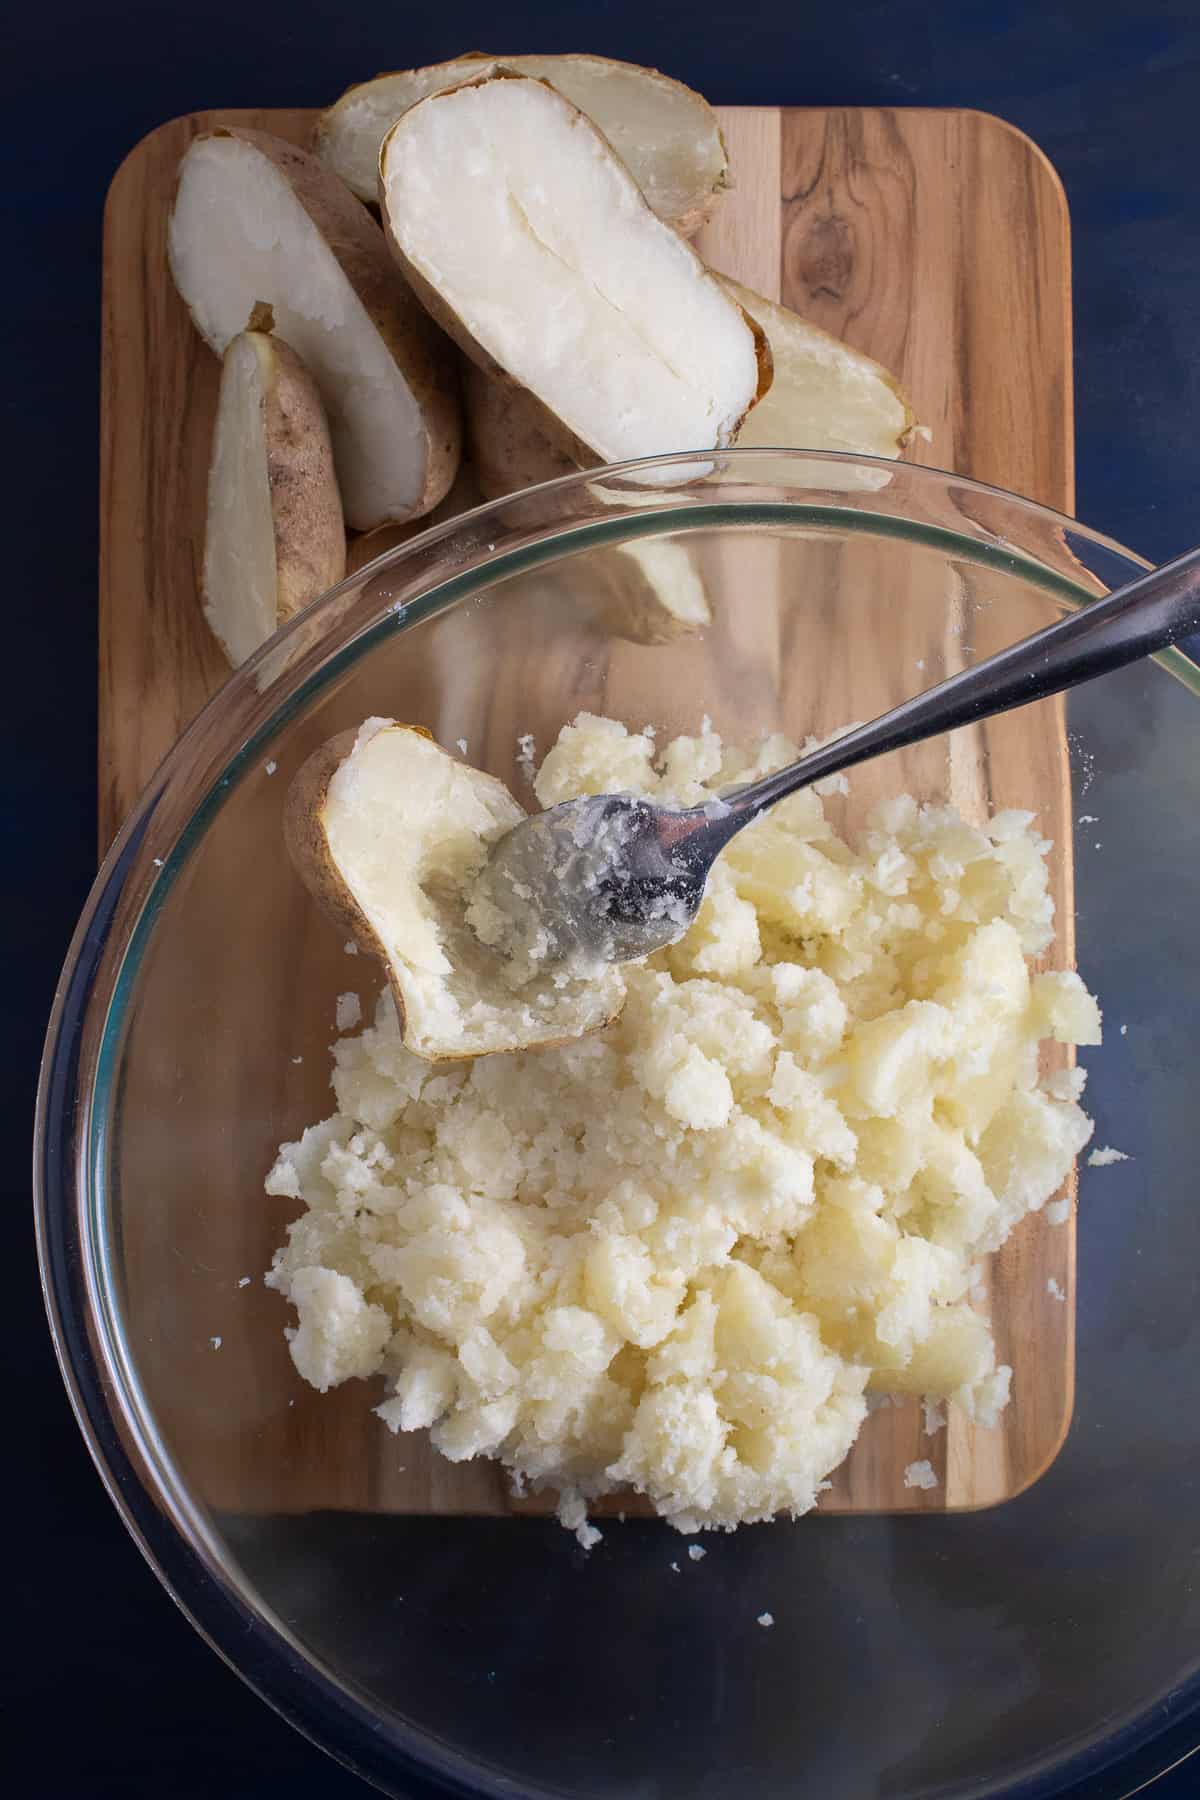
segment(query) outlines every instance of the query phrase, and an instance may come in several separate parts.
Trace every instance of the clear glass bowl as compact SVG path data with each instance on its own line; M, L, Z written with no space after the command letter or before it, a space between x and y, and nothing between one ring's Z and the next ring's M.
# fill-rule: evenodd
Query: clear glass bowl
M613 1523L590 1562L549 1519L400 1514L378 1470L382 1434L363 1383L318 1398L294 1376L282 1335L288 1312L259 1282L292 1208L261 1190L276 1145L325 1112L335 996L379 985L310 906L281 849L280 818L289 778L315 744L375 712L419 722L524 793L515 740L530 732L540 749L583 707L677 731L708 715L729 738L826 730L876 711L1145 567L1116 545L1023 500L917 467L747 450L696 479L695 457L561 482L432 531L372 565L308 611L226 684L168 759L105 863L70 951L48 1036L36 1148L41 1256L52 1324L79 1419L114 1501L165 1583L218 1651L290 1720L386 1790L618 1800L724 1800L728 1794L920 1797L1051 1794L1085 1778L1090 1797L1125 1793L1190 1748L1200 1687L1200 1217L1195 1195L1200 669L1182 652L1108 677L1068 699L1079 963L1107 1009L1106 1045L1087 1057L1098 1143L1117 1143L1133 1161L1082 1176L1076 1408L1066 1445L1041 1478L1005 1505L954 1515L817 1517L739 1532L675 1574L682 1541L654 1520ZM1032 735L1028 713L989 726L970 774L976 791L1004 797ZM870 777L939 798L957 780L944 741ZM681 623L650 601L635 544L685 602L702 580L712 619ZM476 1489L447 1503L496 1507L495 1477L481 1467ZM429 1450L387 1439L398 1462Z

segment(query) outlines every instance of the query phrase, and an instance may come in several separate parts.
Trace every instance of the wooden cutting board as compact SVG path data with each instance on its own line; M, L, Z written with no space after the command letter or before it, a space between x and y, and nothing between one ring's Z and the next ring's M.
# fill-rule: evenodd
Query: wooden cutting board
M971 475L1069 512L1074 503L1068 217L1060 182L1042 154L1015 129L987 115L967 111L719 108L737 184L696 242L710 262L875 356L900 377L932 439L914 444L909 458ZM251 125L305 144L315 115L303 111L211 112L173 121L143 139L118 170L107 201L104 240L100 609L99 836L105 850L165 753L228 672L197 605L206 473L219 366L194 333L165 268L165 229L178 159L192 136L223 124ZM1055 1229L1031 1219L993 1263L989 1303L1001 1358L1015 1364L1014 1399L999 1430L981 1433L959 1418L933 1438L923 1437L915 1404L874 1413L822 1510L933 1510L986 1505L1019 1492L1050 1464L1067 1431L1073 1401L1075 1225ZM378 1427L378 1456L362 1480L335 1447L376 1428L346 1391L320 1398L299 1385L288 1421L286 1492L281 1490L269 1432L230 1458L214 1451L207 1499L232 1510L353 1506L415 1512L502 1512L516 1509L492 1464L448 1465L421 1441L397 1443ZM1040 827L1066 849L1054 873L1062 955L1071 956L1070 779L1061 708L1031 712L1019 749L990 779L991 802L1037 808ZM968 733L951 771L955 799L968 811L981 803ZM977 630L978 655L1042 621L1035 616ZM929 1492L904 1487L903 1468L920 1457L932 1461L939 1485Z

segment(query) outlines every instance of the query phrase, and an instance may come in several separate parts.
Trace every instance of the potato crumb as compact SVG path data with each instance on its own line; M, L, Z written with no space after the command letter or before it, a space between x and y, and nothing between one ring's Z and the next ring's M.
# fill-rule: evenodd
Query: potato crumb
M1109 1146L1105 1146L1092 1151L1088 1156L1087 1161L1089 1167L1103 1167L1126 1161L1131 1159L1128 1154Z
M351 956L357 956L359 953L359 946L353 939L349 939L344 942L343 948L344 954Z
M273 759L266 762L264 766L265 772L268 776L273 776L277 770L277 762Z
M926 1490L932 1490L938 1486L938 1479L930 1462L926 1458L909 1463L904 1472L904 1484L906 1488Z
M460 753L465 757L468 753L468 740L463 737L456 739L456 746Z
M938 1401L927 1396L922 1399L923 1434L931 1438L936 1435L946 1426L946 1413L944 1405Z
M671 1561L670 1566L671 1570L677 1573L681 1572L679 1563L676 1561Z
M1048 1203L1045 1209L1045 1216L1050 1225L1059 1226L1064 1224L1069 1220L1071 1213L1071 1200L1067 1197Z
M703 1559L706 1555L706 1551L701 1545L690 1545L688 1548L688 1556L693 1562L697 1562Z
M1042 1090L1053 1099L1068 1101L1077 1101L1081 1099L1087 1080L1087 1071L1077 1065L1070 1068L1056 1071L1046 1077L1042 1084Z
M362 1018L362 1009L359 995L351 990L337 996L335 1016L336 1027L340 1033L350 1031L360 1023Z
M1060 1302L1065 1302L1066 1298L1066 1293L1056 1278L1052 1276L1047 1281L1047 1290L1051 1297Z
M583 1551L589 1551L602 1540L602 1533L587 1521L586 1500L577 1489L566 1488L561 1495L557 1515L561 1524L573 1532Z
M215 1351L220 1349L223 1341L221 1336L217 1335L210 1338L210 1342L211 1348Z
M246 1275L239 1279L237 1285L239 1289L243 1289L251 1284L252 1277L250 1275Z
M293 1361L301 1376L321 1393L349 1378L373 1372L391 1335L389 1317L382 1307L367 1302L352 1279L328 1267L310 1266L294 1270L289 1285L289 1296L298 1312L298 1325L287 1334Z
M765 1611L757 1616L756 1622L760 1627L769 1628L774 1625L774 1616L769 1612Z
M854 844L837 836L815 792L795 795L733 841L715 866L698 919L681 942L628 969L625 1009L602 1030L554 1047L434 1065L407 1051L387 992L367 1029L335 1045L336 1112L281 1149L267 1191L304 1201L267 1280L298 1309L290 1350L301 1375L320 1389L360 1376L385 1378L378 1416L393 1431L425 1431L447 1458L496 1457L521 1485L560 1490L559 1518L587 1549L600 1539L586 1512L592 1498L632 1486L683 1533L809 1511L856 1438L870 1405L925 1396L927 1432L947 1400L985 1428L1000 1417L1012 1377L973 1298L986 1299L983 1259L1059 1190L1091 1134L1076 1077L1039 1087L1038 1041L1099 1042L1100 1009L1074 972L1030 969L1052 938L1044 843L1027 813L1004 811L982 827L903 795L876 806ZM747 751L725 745L713 729L664 743L585 713L563 731L535 775L540 803L618 787L693 804L795 758L798 747L778 735ZM339 1031L360 1023L358 996L338 1000ZM908 1486L935 1485L929 1463L907 1469ZM520 740L531 773L533 739Z

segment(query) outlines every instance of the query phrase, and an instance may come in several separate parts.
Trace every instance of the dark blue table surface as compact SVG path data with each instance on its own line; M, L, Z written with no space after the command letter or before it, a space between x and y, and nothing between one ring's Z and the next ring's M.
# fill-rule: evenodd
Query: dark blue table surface
M1200 539L1196 422L1200 415L1200 202L1194 148L1200 111L1200 0L1148 0L1140 5L1022 0L840 0L840 4L601 0L584 14L559 5L405 7L352 0L216 0L176 8L155 0L59 8L9 2L0 88L5 249L2 295L6 590L8 775L3 785L5 869L0 973L5 1160L1 1247L8 1276L4 1340L7 1465L2 1498L10 1563L0 1627L6 1749L22 1795L92 1797L354 1797L368 1791L279 1722L201 1643L158 1586L109 1506L75 1429L51 1354L35 1279L24 1155L42 1032L60 962L93 872L98 321L101 213L106 186L125 151L163 119L208 106L317 105L376 69L435 61L467 48L590 49L660 66L724 103L968 106L994 111L1031 134L1059 168L1070 200L1074 243L1079 517L1158 560ZM1193 1762L1154 1786L1164 1800L1200 1793L1200 1766Z

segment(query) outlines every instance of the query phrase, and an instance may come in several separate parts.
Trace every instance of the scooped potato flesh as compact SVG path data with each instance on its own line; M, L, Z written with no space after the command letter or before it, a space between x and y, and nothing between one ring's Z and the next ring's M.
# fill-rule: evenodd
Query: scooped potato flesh
M467 902L491 844L526 816L501 782L451 757L421 733L389 721L371 720L361 729L353 749L330 778L319 818L330 859L383 954L404 1012L406 1044L418 1054L434 1059L483 1054L577 1036L604 1024L619 1008L625 990L619 971L610 968L594 978L549 974L517 984L495 954L480 943L466 921Z
M632 178L587 120L545 84L524 79L494 79L427 99L402 117L383 147L381 191L390 229L400 249L486 353L605 461L727 444L758 392L759 374L755 337L738 308L681 239L650 212Z

